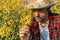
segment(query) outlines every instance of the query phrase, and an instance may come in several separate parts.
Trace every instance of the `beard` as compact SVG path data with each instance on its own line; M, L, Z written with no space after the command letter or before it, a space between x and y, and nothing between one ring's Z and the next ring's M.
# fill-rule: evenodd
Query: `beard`
M41 23L46 23L47 21L47 19L45 18L41 18L41 22L40 20Z

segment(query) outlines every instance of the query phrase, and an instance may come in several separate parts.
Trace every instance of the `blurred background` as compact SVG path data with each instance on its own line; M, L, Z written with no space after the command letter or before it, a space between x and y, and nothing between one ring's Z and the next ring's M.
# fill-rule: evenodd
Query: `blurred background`
M25 7L21 4L25 1L23 0L0 0L0 40L20 40L19 37L19 29L21 29L21 26L24 25L30 25L32 16L31 11L30 9L23 8ZM60 0L57 0L59 2L54 6L51 8L51 11L54 13L60 14ZM55 1L57 1L55 0L53 0Z

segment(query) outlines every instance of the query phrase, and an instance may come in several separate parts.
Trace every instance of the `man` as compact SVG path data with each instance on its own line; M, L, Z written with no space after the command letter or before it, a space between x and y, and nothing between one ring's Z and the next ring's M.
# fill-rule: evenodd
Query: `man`
M34 0L34 1L30 0L29 1L27 0L27 2L25 4L27 4L27 5L25 5L25 7L30 8L31 7L31 10L32 10L33 18L32 18L32 22L31 25L28 26L23 28L22 28L22 30L18 32L20 33L20 38L21 38L21 40L60 40L60 15L57 14L56 13L52 14L51 11L49 10L51 6L52 6L57 3L52 1L52 0ZM30 5L32 5L30 6ZM32 6L32 7L31 6Z

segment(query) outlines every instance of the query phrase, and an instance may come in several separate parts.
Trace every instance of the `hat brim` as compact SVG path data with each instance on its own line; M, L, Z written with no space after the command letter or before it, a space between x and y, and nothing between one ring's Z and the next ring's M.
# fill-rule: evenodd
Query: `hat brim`
M48 8L56 4L58 2L54 2L54 3L47 4L41 7L37 8L29 8L32 9L37 9Z

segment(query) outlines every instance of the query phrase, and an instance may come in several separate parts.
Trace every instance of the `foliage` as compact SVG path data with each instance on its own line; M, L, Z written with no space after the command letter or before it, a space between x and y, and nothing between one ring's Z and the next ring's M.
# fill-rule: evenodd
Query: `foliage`
M60 0L57 0L57 4L56 2L55 6L52 7L51 10L54 14L55 13L60 14Z

